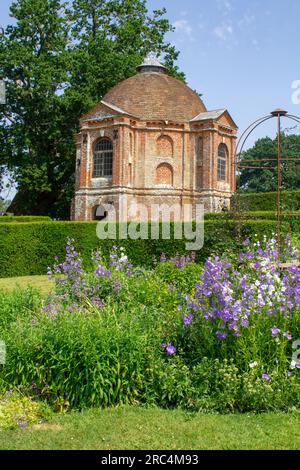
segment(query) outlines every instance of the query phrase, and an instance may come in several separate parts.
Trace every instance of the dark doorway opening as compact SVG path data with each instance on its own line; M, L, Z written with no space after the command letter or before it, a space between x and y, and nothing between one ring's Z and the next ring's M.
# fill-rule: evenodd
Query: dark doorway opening
M94 210L94 220L98 220L99 221L107 219L108 213L102 206L97 206Z

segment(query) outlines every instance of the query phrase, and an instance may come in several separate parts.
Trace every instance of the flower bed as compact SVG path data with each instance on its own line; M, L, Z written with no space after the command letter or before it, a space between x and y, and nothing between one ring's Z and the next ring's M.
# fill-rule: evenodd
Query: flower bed
M87 273L84 269L80 255L69 239L64 263L57 261L48 274L55 279L56 290L42 304L27 293L19 295L18 302L13 295L6 301L5 314L7 320L0 321L0 333L7 346L7 362L3 367L0 385L3 390L16 387L46 400L58 409L81 408L87 406L110 406L125 403L155 404L164 407L181 407L186 409L218 412L241 411L290 410L299 406L300 393L299 389L300 365L294 350L300 335L300 272L297 266L281 270L274 240L264 240L251 245L249 240L245 240L243 252L239 256L229 253L208 259L203 267L195 262L195 254L170 256L163 254L153 269L134 267L122 247L114 246L107 262L99 251L93 254L93 270ZM298 258L297 250L288 242L283 256L292 260Z

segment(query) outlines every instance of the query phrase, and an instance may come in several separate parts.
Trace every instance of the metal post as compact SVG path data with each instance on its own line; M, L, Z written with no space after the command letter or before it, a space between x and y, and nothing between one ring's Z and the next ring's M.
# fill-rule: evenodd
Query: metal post
M281 243L281 121L280 117L281 115L278 111L278 159L277 163L278 167L278 181L277 202L277 220L278 232L277 236L278 240L278 256L280 259Z

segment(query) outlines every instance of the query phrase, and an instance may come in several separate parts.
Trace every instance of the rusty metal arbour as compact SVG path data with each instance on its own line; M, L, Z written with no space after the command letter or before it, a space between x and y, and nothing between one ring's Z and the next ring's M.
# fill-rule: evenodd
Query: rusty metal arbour
M237 142L236 153L236 157L234 163L237 182L236 186L237 198L237 202L235 208L235 214L238 220L238 229L240 234L241 219L243 217L241 205L241 171L244 169L259 169L263 170L268 169L277 169L277 198L276 211L273 212L277 214L277 239L279 255L281 252L281 225L282 217L299 217L300 213L298 214L284 212L282 214L281 199L282 182L281 173L281 166L282 162L300 162L300 156L290 157L281 156L281 127L282 119L285 118L292 120L300 124L300 117L293 115L282 109L278 108L273 111L268 115L262 117L253 122L243 133ZM251 134L252 134L259 126L272 119L277 119L277 158L264 158L257 160L243 160L243 152L246 143ZM278 164L275 166L264 166L264 164L269 162ZM249 214L243 216L249 218Z

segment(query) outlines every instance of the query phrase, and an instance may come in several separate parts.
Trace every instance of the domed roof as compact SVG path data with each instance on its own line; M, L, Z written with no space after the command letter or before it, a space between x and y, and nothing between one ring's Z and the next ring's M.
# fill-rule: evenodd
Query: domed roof
M166 68L156 60L148 59L137 69L140 73L126 80L121 82L111 89L103 98L103 102L113 105L134 116L144 120L159 120L181 122L185 122L189 121L202 112L206 112L206 108L197 93L192 90L182 82L166 74Z

